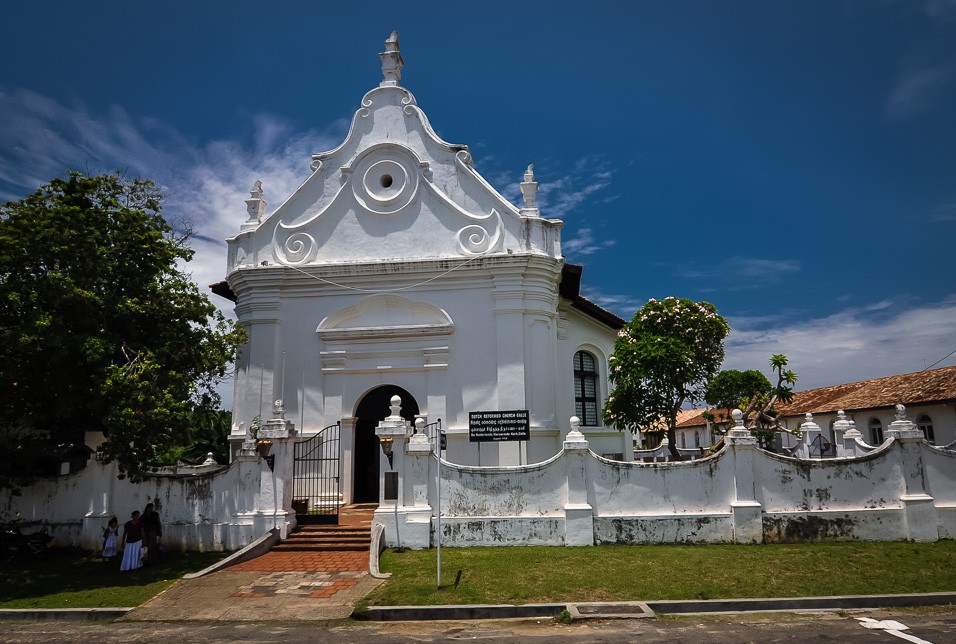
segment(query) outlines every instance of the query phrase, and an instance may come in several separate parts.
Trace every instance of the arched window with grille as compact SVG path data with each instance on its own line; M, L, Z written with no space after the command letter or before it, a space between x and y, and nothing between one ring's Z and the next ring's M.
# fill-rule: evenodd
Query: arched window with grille
M574 374L575 406L576 414L581 422L582 426L598 426L597 396L598 392L597 381L598 374L594 356L586 351L579 351L574 354Z
M883 429L881 421L876 418L872 418L868 424L870 435L870 443L873 445L879 445L883 443Z
M932 420L929 416L924 414L918 418L917 425L924 435L924 438L931 443L935 442L934 430Z

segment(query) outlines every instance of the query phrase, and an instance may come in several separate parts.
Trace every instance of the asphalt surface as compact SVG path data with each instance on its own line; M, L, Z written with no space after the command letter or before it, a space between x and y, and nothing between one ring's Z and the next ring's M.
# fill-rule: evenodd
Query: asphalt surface
M682 616L677 618L592 620L566 625L550 619L371 623L350 621L300 622L128 622L74 624L62 623L0 623L0 642L27 644L55 642L76 642L104 644L152 643L285 642L343 642L387 644L398 642L574 642L620 643L625 642L706 642L710 644L737 644L741 642L827 642L900 643L904 641L938 644L956 643L956 610L950 609L910 609L889 611L825 612L799 614L775 613ZM864 628L862 618L883 622L892 620L905 627L906 640L885 630Z

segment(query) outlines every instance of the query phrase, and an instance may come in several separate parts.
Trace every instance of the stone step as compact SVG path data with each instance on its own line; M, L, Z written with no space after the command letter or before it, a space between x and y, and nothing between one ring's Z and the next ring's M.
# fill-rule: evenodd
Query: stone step
M276 544L275 547L284 546L290 548L335 548L339 547L346 548L367 548L372 545L372 541L359 539L351 539L339 541L298 541L290 540L284 541L280 544Z
M289 535L289 539L303 540L307 541L326 540L332 540L342 538L358 538L371 539L370 531L366 530L339 530L335 531L313 532L294 532Z
M370 535L366 530L359 532L312 533L311 534L293 533L288 540L307 542L326 541L332 541L342 539L354 540L358 539L370 541Z
M308 545L283 543L277 545L272 548L272 552L360 552L369 550L370 544L306 544Z

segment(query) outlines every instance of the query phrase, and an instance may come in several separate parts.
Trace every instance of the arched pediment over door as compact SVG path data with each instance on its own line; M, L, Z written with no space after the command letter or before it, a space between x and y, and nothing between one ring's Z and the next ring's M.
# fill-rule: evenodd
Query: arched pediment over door
M413 338L423 336L450 335L454 329L454 324L449 315L442 309L427 303L412 301L394 294L376 294L366 298L357 304L340 309L322 320L316 330L320 338L327 341L343 341L375 338L388 339Z

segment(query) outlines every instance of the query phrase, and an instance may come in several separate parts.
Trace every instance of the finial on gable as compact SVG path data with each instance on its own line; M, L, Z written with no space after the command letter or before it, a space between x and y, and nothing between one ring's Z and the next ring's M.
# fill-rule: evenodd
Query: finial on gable
M536 194L538 190L538 183L534 181L533 164L530 164L524 174L524 181L520 183L520 188L523 198L523 205L520 211L525 214L536 215L540 212L536 205Z
M250 192L250 198L245 200L247 207L248 220L242 225L241 230L246 230L254 228L258 226L265 212L267 204L262 198L264 193L261 180L256 180Z
M382 62L382 70L384 79L380 84L381 87L392 86L397 86L398 82L401 78L401 70L404 64L400 51L398 39L398 32L396 29L385 42L385 51L380 53L380 57Z

